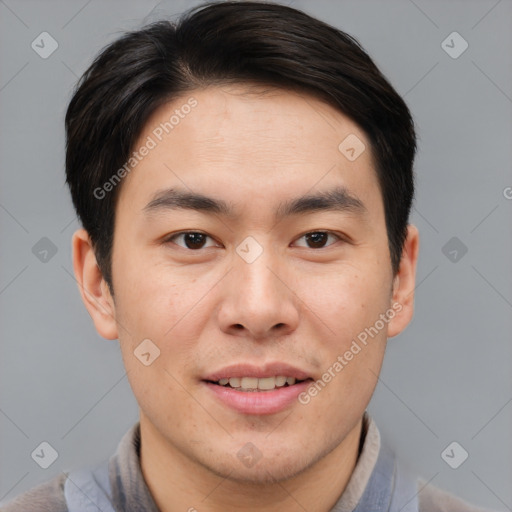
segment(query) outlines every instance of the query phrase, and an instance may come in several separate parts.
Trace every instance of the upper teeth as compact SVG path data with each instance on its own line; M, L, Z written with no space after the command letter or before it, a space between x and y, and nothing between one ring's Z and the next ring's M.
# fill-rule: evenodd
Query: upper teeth
M276 387L281 387L286 384L291 385L295 384L296 380L294 377L276 376L274 377L259 378L249 377L244 377L240 378L236 377L228 378L222 378L217 383L224 386L228 384L233 388L250 389L270 390Z

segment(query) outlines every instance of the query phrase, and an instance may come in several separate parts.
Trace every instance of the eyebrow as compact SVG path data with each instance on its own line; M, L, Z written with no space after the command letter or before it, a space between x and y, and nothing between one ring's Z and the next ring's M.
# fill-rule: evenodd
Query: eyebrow
M340 186L332 189L304 195L281 203L274 212L276 220L296 215L304 215L310 213L322 211L340 211L360 215L367 213L367 209L359 198L349 193L345 187ZM157 192L152 199L143 209L144 213L148 215L162 211L167 211L179 209L190 210L219 215L229 218L236 218L234 204L224 200L182 190L170 188Z

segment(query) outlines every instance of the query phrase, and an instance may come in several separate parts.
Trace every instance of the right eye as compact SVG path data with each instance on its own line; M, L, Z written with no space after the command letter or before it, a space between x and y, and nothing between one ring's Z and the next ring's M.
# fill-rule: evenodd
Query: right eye
M172 242L181 247L185 249L196 250L204 248L205 241L209 238L213 240L210 236L202 232L188 231L177 233L167 238L164 243ZM181 238L183 239L184 246L174 241Z

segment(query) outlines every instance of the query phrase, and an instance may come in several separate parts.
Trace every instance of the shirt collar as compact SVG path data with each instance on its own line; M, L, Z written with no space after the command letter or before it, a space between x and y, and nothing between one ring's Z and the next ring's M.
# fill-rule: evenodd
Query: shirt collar
M123 436L114 455L110 459L110 478L114 503L120 503L120 510L130 510L134 511L143 510L147 512L159 512L157 507L144 479L140 463L140 422L136 422ZM359 456L353 472L345 489L331 512L352 512L361 498L377 460L381 443L380 434L374 421L366 411L363 418Z

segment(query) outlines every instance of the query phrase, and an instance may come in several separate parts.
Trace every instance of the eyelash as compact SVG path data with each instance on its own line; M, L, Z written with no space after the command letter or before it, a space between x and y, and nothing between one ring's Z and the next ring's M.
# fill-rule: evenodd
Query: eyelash
M205 233L198 231L181 231L183 232L176 233L169 237L164 240L164 243L174 243L174 240L179 237L188 234L196 234L203 235L213 240L211 236ZM297 240L301 239L308 235L315 234L325 234L329 236L334 236L340 241L345 241L343 237L331 231L325 230L318 230L316 231L310 231L300 236ZM196 249L192 249L176 244L174 244L185 250L193 252L197 252L205 248L203 247ZM330 244L325 247L317 248L307 247L305 248L316 250L326 249L334 244Z

